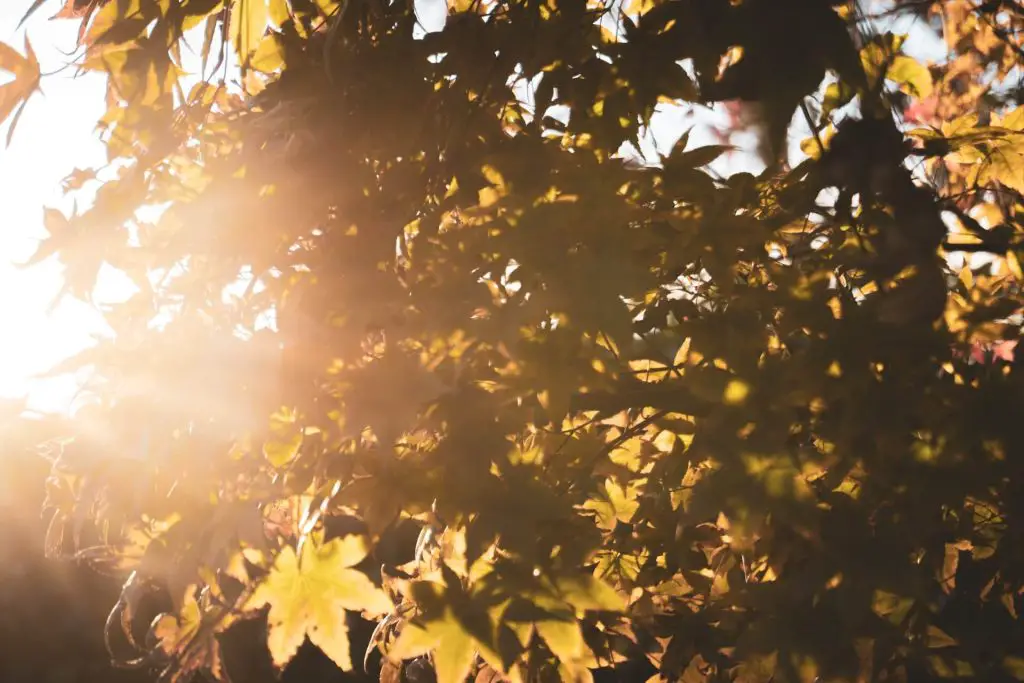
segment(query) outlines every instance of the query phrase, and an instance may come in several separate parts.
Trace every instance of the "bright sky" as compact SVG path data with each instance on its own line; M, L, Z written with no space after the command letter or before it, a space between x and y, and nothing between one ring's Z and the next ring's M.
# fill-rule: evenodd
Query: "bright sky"
M67 405L78 386L73 377L35 382L30 378L89 343L90 335L102 329L98 316L87 304L64 298L52 312L48 309L62 286L61 267L52 260L27 270L15 267L33 253L38 240L46 234L42 227L43 206L65 206L60 187L61 180L77 166L85 168L101 164L105 159L103 147L92 130L103 110L102 79L95 76L73 79L71 71L43 78L43 94L33 97L23 115L9 149L0 148L0 323L5 327L0 345L0 397L30 396L30 407L41 410L61 410ZM16 34L16 25L30 2L7 0L0 4L0 38L22 52L26 30L44 74L58 69L69 60L61 51L72 52L78 27L67 21L48 21L45 7Z
M14 266L31 256L39 239L45 235L41 219L44 206L68 207L60 188L61 180L75 168L95 167L105 162L104 150L92 128L103 111L102 78L96 75L76 78L71 70L43 78L43 95L35 95L21 118L10 148L0 148L0 276L0 322L6 327L0 347L0 397L28 396L30 409L45 411L66 411L79 385L75 377L40 380L32 377L90 343L91 336L104 330L98 313L88 304L65 297L50 310L62 284L61 267L54 259L26 270ZM26 32L37 54L44 74L59 70L69 59L66 54L74 48L77 26L74 21L49 21L53 3L46 5L18 31L17 24L31 0L5 0L0 3L0 39L22 51ZM651 123L658 149L669 149L682 132L696 123L680 108L668 108ZM912 30L909 51L919 57L942 58L941 44L922 32ZM443 24L443 3L423 0L421 20L428 25ZM96 298L117 297L117 286L102 282ZM695 131L691 146L713 143L712 139ZM728 163L732 172L742 160L732 156ZM652 153L655 146L648 141L643 152Z

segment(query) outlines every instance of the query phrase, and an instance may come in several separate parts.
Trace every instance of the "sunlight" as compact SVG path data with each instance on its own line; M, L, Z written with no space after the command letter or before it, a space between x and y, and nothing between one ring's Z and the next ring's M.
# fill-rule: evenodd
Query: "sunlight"
M0 398L27 398L30 411L67 413L85 377L65 376L42 379L38 376L61 360L91 344L96 335L104 333L105 326L97 309L88 303L59 296L63 282L61 266L53 259L26 270L15 266L31 256L39 239L45 235L42 225L42 206L53 206L70 213L69 200L62 196L61 181L76 168L97 168L105 162L105 150L91 124L104 112L103 79L94 73L77 79L68 71L43 78L43 95L31 99L9 148L0 150L0 187L4 187L3 229L0 233L0 317L7 325L0 351ZM78 26L75 21L51 21L46 11L37 12L20 30L16 27L29 2L17 2L0 5L0 36L20 48L27 32L45 74L56 72L69 61ZM695 147L716 142L710 127L722 118L721 106L708 113L674 105L659 107L637 151L625 151L652 160L667 152L686 129L695 128L689 144ZM437 30L444 26L446 3L424 0L418 6L421 32ZM96 303L122 300L131 294L131 287L122 278L101 278L95 294ZM942 44L908 27L917 51L939 59ZM726 175L749 166L750 160L733 156L716 161L711 170ZM794 135L790 145L798 150L800 135Z
M73 169L94 166L104 162L104 149L92 131L92 121L103 112L102 79L94 76L72 79L70 72L45 79L42 96L37 96L28 105L9 148L0 149L0 186L4 187L0 236L0 317L6 328L0 350L0 397L27 397L30 409L43 412L66 411L78 387L78 378L69 377L41 380L35 377L59 361L89 344L92 336L103 328L98 315L88 304L66 298L55 302L63 283L60 265L52 260L26 270L16 267L33 253L39 239L45 235L42 225L42 206L66 206L59 183ZM21 31L16 31L17 23L26 8L23 3L4 3L0 10L0 35L21 45L26 30L45 73L58 70L69 59L60 51L73 47L77 28L71 22L49 21L44 14L32 18Z

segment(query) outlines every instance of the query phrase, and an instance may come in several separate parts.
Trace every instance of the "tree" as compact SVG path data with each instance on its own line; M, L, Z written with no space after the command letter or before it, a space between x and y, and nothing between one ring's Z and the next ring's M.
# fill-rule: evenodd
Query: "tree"
M79 419L48 480L49 547L130 576L108 626L138 666L160 666L162 680L228 676L218 638L243 621L267 613L266 644L282 668L307 638L345 670L361 666L346 631L355 612L380 622L370 647L382 651L381 680L586 680L611 666L675 681L1024 681L1024 633L1016 617L1024 581L1024 467L1018 419L1024 396L1016 344L1021 328L1021 217L1024 210L1024 108L1017 107L1024 8L1012 0L874 3L814 0L450 1L444 26L425 31L410 0L68 0L59 15L81 22L79 68L107 73L109 109L100 124L111 167L69 177L69 191L96 185L95 201L75 216L46 210L49 235L35 260L57 255L66 266L68 293L88 298L104 262L128 274L138 291L106 316L116 334L63 366L92 366L97 404ZM689 132L656 159L627 164L620 151L639 147L659 104L737 102L760 130L765 171L718 177L706 169L728 146L691 146ZM879 29L881 17L914 13L946 39L950 59L927 66L904 52L904 37ZM0 64L17 75L0 102L10 112L39 84L39 70L27 41L24 54L4 45ZM785 144L792 120L811 129L800 164L787 164ZM147 596L163 593L171 606L148 630L134 618ZM393 539L412 522L421 529L415 548L396 553ZM199 56L193 86L184 85L190 45Z

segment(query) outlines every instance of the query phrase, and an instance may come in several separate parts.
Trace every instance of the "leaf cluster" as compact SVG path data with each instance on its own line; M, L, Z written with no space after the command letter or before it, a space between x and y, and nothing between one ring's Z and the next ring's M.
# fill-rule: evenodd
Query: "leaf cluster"
M239 621L267 611L269 652L283 668L307 637L343 669L353 668L346 613L377 619L383 679L588 681L595 670L644 661L657 678L675 681L837 681L1024 680L1018 601L1024 587L1018 423L1024 386L1014 347L1021 331L1022 110L1009 98L982 117L960 116L908 131L897 105L947 97L951 65L923 66L903 51L902 37L874 32L859 3L673 0L604 5L592 0L451 1L443 27L426 31L411 0L70 1L62 13L82 22L80 67L109 74L108 110L101 124L112 164L100 183L79 172L67 186L99 185L94 203L71 217L49 210L40 258L55 254L66 264L70 293L89 297L102 263L125 272L138 291L106 314L115 335L60 368L93 367L96 401L55 460L46 505L54 512L47 546L131 577L107 627L136 647L138 667L159 663L165 680L183 680L199 670L224 680L218 637ZM721 178L707 169L728 147L692 145L690 132L643 166L624 162L621 150L640 146L659 107L737 100L761 110L768 169ZM153 590L168 590L175 606L136 643L131 616ZM812 126L805 161L790 167L780 155L794 113ZM423 529L410 560L385 551L396 529L411 520ZM184 92L185 40L201 33L199 82ZM1014 3L997 3L1010 17L974 8L997 23L1018 21ZM952 17L965 2L929 3Z

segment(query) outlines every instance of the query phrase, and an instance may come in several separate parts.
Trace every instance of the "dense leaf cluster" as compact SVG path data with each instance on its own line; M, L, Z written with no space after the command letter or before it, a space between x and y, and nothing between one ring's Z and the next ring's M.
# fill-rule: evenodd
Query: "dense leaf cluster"
M371 646L382 651L381 680L588 680L598 668L646 661L654 676L673 681L837 681L1024 680L1024 632L1016 619L1024 578L1024 467L1018 420L1024 389L1014 346L1021 330L1024 114L1010 88L1019 75L1024 11L1016 2L848 3L804 0L450 1L443 26L422 26L426 4L397 0L68 0L60 14L81 21L79 68L107 73L109 109L100 123L111 166L68 178L69 191L96 194L75 216L47 210L49 237L35 258L60 257L71 295L90 297L101 263L128 274L138 290L106 315L115 334L72 362L93 367L95 400L55 457L46 507L54 512L46 545L129 576L107 629L134 666L157 666L168 682L200 672L225 680L220 635L265 611L272 661L284 667L307 637L345 670L359 665L347 638L347 612L380 621ZM718 177L706 168L728 148L692 145L689 132L646 164L629 163L660 107L735 102L759 130L765 171ZM879 29L878 16L915 12L941 31L951 57L929 67L904 52L904 37ZM0 104L13 110L40 81L35 57L3 47L0 64L17 75ZM141 604L161 592L172 606L148 631L135 621ZM786 163L787 132L793 120L811 129L800 164ZM411 522L421 530L411 558L389 546Z

